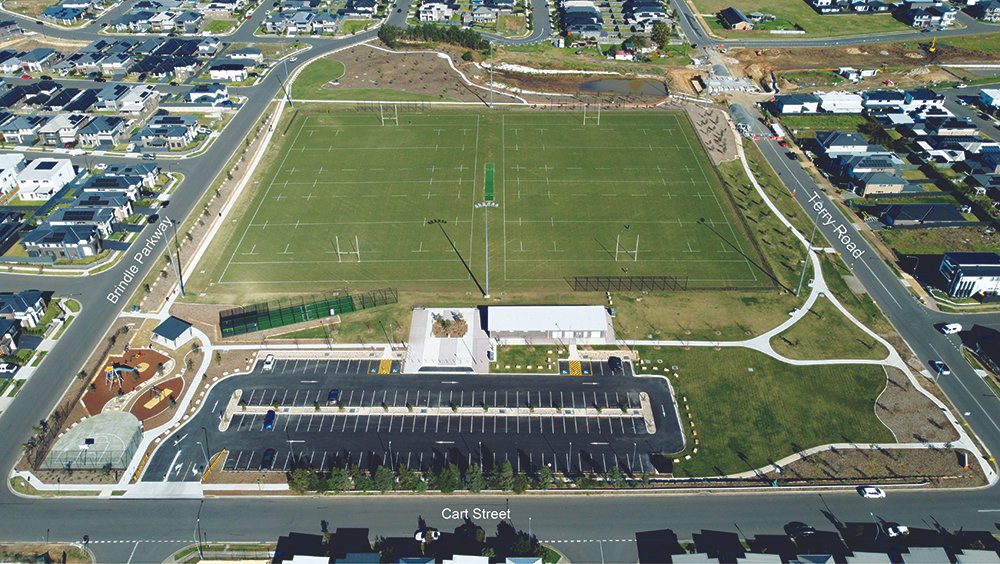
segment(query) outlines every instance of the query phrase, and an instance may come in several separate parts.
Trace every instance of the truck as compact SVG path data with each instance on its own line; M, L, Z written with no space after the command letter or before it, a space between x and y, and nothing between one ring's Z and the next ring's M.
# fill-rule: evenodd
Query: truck
M771 131L774 133L775 139L784 138L786 134L782 127L777 123L772 123L770 126Z

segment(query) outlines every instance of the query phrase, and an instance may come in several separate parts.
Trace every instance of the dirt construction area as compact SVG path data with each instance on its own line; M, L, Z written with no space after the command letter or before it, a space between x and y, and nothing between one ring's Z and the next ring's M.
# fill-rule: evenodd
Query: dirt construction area
M464 83L461 78L450 66L447 60L434 52L405 51L393 52L367 45L363 45L337 53L336 58L345 65L344 75L339 79L339 89L393 89L419 95L468 102L488 102L488 91ZM517 102L515 98L494 93L495 102ZM453 61L461 62L460 53L449 53ZM466 63L461 66L472 66Z
M783 72L822 70L834 71L837 67L874 68L882 70L879 75L852 87L869 87L878 85L888 78L892 79L897 86L904 87L909 83L926 85L940 81L956 80L956 76L938 66L950 63L969 62L988 63L1000 61L1000 53L983 51L971 51L938 44L934 53L928 53L930 38L925 42L891 43L855 46L831 47L821 49L799 48L733 48L727 56L750 78L758 81L772 71ZM793 82L784 81L780 86L791 88L799 86ZM844 82L840 87L851 87L850 83Z

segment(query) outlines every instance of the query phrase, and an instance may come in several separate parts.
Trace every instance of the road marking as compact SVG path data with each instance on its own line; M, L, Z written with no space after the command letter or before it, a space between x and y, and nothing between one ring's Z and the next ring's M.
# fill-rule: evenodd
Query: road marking
M315 380L307 380L305 381L300 381L300 383L309 384L314 384L319 382Z
M986 509L982 510L977 510L978 513L987 513L1000 512L1000 509Z

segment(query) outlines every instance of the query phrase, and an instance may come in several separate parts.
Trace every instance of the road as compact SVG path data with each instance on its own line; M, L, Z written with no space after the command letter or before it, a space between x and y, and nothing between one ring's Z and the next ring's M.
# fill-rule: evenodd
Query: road
M511 499L514 524L525 528L527 516L533 517L533 531L544 540L574 540L633 539L636 531L672 527L682 539L701 528L731 530L735 523L747 534L780 531L784 524L795 519L823 526L826 506L842 521L868 521L870 510L889 521L941 523L944 527L993 529L1000 498L995 489L984 492L892 492L887 500L866 502L853 493L775 495L769 490L768 511L760 511L760 499L753 494L701 494L664 498L619 496L552 500L533 496ZM47 535L52 541L79 541L88 534L100 562L159 561L191 538L200 503L192 500L78 499L23 499L4 489L0 494L0 512L18 517L4 522L5 540L39 541ZM442 529L447 526L438 516L444 506L499 505L501 499L452 496L415 498L353 497L314 499L270 498L248 499L209 498L202 507L201 527L209 540L267 540L292 530L316 531L322 518L338 526L371 527L373 534L410 534L420 514ZM105 290L119 281L130 259L104 273L85 278L0 275L4 290L41 288L77 298L85 308L0 420L6 437L0 452L0 468L12 468L34 423L48 414L58 398L52 392L66 387L89 353L98 346L125 300L114 306L104 298ZM932 330L931 323L955 317L926 311L897 283L891 271L870 250L851 267L921 358L944 357L956 374L941 383L991 452L1000 450L996 399L963 362L954 342ZM211 179L218 173L278 92L284 72L273 72L252 90L246 103L205 156L180 161L175 169L188 179L177 188L167 215L181 220L191 212ZM575 561L632 561L636 559L633 541L557 545ZM760 148L788 182L799 186L799 200L808 206L811 178L784 158L774 144L764 141ZM313 47L298 62L372 38L374 30L344 39L299 38ZM548 36L548 11L542 0L533 0L536 17L532 38ZM45 25L45 32L68 39L91 40L95 26L79 30L60 30ZM286 41L282 38L254 38L251 25L244 25L228 41ZM388 22L402 26L409 3L404 0ZM250 23L258 23L269 5L261 6ZM27 29L37 29L31 18L18 18ZM139 280L153 267L148 263L140 266ZM681 19L691 38L702 37Z

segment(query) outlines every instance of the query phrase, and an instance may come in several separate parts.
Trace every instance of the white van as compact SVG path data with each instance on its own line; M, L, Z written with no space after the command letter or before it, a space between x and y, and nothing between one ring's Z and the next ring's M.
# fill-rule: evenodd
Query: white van
M955 334L961 332L963 328L961 324L955 323L950 323L944 325L941 329L944 335L948 335Z

